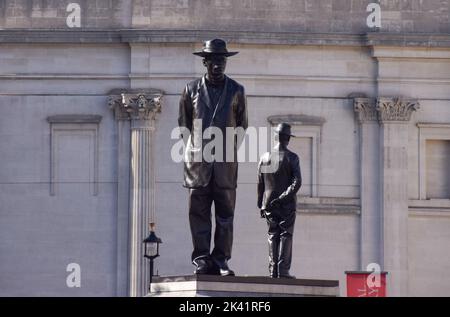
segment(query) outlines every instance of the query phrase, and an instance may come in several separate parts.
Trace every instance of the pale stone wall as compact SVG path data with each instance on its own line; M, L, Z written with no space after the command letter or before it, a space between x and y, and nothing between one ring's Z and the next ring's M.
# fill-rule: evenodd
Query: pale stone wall
M92 296L116 294L116 243L117 229L116 200L117 193L116 130L111 111L107 107L106 92L113 88L127 85L123 77L129 70L129 52L126 47L119 45L107 47L96 45L79 46L60 45L31 46L27 45L0 45L0 60L2 72L0 102L4 115L1 120L0 145L4 160L0 173L1 184L0 197L2 218L0 252L2 260L0 266L1 294L23 296L33 295ZM86 138L75 133L64 138L56 149L63 159L56 163L69 170L72 164L80 170L67 171L69 177L81 175L72 181L63 178L63 183L57 185L55 197L50 195L50 125L46 117L61 114L101 115L102 119L99 125L97 150L98 154L98 196L92 196L92 188L86 185L84 176L94 173L90 166L81 166L75 162L93 155L95 148L86 149ZM67 288L66 283L66 266L73 262L80 264L82 271L81 288ZM68 155L75 160L68 163L63 156Z
M133 26L164 28L206 29L218 30L222 28L241 30L307 32L348 32L359 33L367 31L365 17L367 17L366 9L368 4L378 2L367 0L277 0L213 0L210 5L206 5L200 0L165 1L161 0L148 2L133 10ZM383 11L383 18L382 30L390 32L440 32L444 33L449 31L449 2L436 0L422 1L415 0L407 1L400 1L380 0L380 4Z
M1 0L0 5L0 27L7 28L66 28L66 8L69 3L78 3L82 9L81 22L83 28L120 28L193 29L261 31L296 32L336 32L361 33L369 31L366 25L366 8L368 4L378 2L370 0L215 0L206 2L202 0L153 0L149 1L135 0L80 0L76 1L62 0ZM449 7L449 0L413 0L403 1L379 0L383 15L382 31L397 33L445 33L450 31Z
M116 216L114 212L116 197L114 153L115 149L114 122L108 119L111 115L108 109L104 107L105 98L101 96L58 96L54 95L44 96L31 95L11 96L1 95L0 100L4 116L1 121L0 148L4 163L0 171L1 186L0 193L1 209L0 242L0 276L2 296L28 296L32 295L55 296L80 296L115 295L115 258ZM98 143L99 162L98 169L99 183L97 196L92 195L92 188L84 182L65 181L57 185L55 196L50 196L50 129L47 116L66 113L100 114L103 118L100 124ZM81 159L86 155L92 155L93 149L87 150L84 146L77 149L77 146L85 145L83 136L79 137L76 133L61 141L57 150L72 156L76 161L77 150ZM74 262L80 264L82 271L81 288L70 289L66 285L66 265ZM75 165L79 174L94 173L88 166L82 167ZM65 160L57 164L68 164Z
M81 9L81 26L87 28L122 28L131 26L131 8L132 0L81 0L77 1L61 0L2 0L0 3L0 27L5 28L32 28L36 29L43 28L67 28L66 19L69 14L66 9L70 3L76 3L80 5Z
M409 296L447 296L450 279L448 276L448 271L450 267L450 260L447 254L449 237L450 218L434 214L430 216L422 215L415 215L409 218L409 224L408 242L409 248Z

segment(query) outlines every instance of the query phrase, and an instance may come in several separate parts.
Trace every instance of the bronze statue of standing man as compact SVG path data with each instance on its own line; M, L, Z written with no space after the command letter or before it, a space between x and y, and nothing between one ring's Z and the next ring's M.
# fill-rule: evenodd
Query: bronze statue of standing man
M203 57L203 64L208 71L205 75L187 84L182 94L179 106L179 113L178 124L180 128L186 128L190 132L186 147L184 169L184 186L189 189L189 220L193 244L192 261L195 266L195 274L235 275L233 271L228 267L228 261L231 257L233 238L233 224L236 194L238 165L237 158L237 150L242 140L233 137L234 143L231 148L224 143L230 128L242 127L245 131L248 125L246 99L244 87L224 74L228 56L233 56L239 52L228 52L225 41L217 39L205 42L202 51L193 53L198 56ZM216 160L215 155L219 149L212 150L212 159L206 159L202 156L198 160L198 155L210 141L204 139L204 131L210 127L220 128L224 137L222 141L221 158ZM214 248L210 253L211 234L212 236L211 209L213 201L215 208L215 221ZM195 140L200 140L200 145Z
M291 137L291 126L285 123L281 123L276 127L275 131L278 135L279 139L272 151L264 154L261 158L258 166L257 203L258 207L261 211L261 217L266 218L268 229L269 263L269 271L270 277L277 278L296 278L289 273L292 257L292 247L294 227L296 216L296 195L301 186L302 181L300 168L299 157L287 148Z

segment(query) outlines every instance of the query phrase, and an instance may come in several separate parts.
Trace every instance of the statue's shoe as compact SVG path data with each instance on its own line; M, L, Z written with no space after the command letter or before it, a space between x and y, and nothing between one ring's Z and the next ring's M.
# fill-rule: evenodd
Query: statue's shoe
M215 260L217 261L213 261L213 264L210 270L211 274L225 276L235 276L235 275L234 271L229 268L227 262L225 261L219 261Z
M296 279L296 277L292 275L288 274L290 273L286 273L284 274L279 274L278 278L279 276L279 278L290 279Z
M220 271L220 275L223 276L235 276L235 275L234 271L228 268L228 267L226 268L221 268Z
M199 259L201 260L195 260L194 262L194 266L195 264L196 268L194 272L194 274L209 274L209 270L210 268L206 260Z
M198 274L196 275L203 274L209 274L209 271L207 267L200 266L196 268L194 272L194 274Z

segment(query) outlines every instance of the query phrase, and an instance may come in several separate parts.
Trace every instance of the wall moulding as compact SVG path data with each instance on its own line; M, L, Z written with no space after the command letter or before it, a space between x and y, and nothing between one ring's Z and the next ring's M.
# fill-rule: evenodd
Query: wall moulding
M297 209L299 213L314 215L318 214L337 215L360 215L361 211L361 203L360 199L332 197L298 197Z
M242 44L283 45L320 45L343 46L361 46L368 47L381 46L450 48L450 35L444 34L395 34L376 32L362 34L340 33L279 32L232 31L214 30L176 30L124 29L85 29L81 31L62 29L5 29L0 31L0 42L5 43L102 43L108 44L117 43L196 43L201 42L206 38L220 37L231 43Z

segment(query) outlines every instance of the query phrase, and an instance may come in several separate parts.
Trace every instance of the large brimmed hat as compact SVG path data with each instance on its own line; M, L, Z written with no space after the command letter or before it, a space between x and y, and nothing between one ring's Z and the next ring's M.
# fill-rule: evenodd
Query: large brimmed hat
M279 123L275 129L275 132L280 135L283 134L283 135L287 135L293 137L295 137L296 136L291 133L291 125L290 125L286 123Z
M227 57L232 56L238 54L238 52L230 52L227 50L226 43L224 40L220 39L212 39L214 40L205 41L204 44L202 51L198 52L194 52L193 54L199 56L204 57L215 54L218 55L222 55Z

